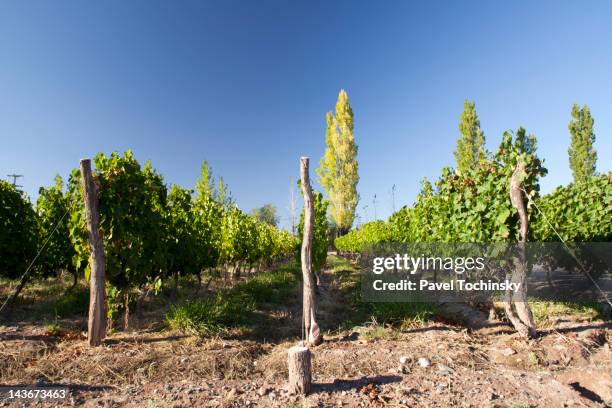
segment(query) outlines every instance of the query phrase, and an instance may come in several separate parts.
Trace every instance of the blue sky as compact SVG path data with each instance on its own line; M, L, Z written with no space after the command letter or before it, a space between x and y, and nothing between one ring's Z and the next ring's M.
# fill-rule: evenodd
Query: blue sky
M20 182L34 198L39 186L50 184L56 173L65 177L81 158L93 156L96 152L131 149L141 162L150 159L168 183L194 186L202 160L207 160L229 185L236 203L245 210L271 202L278 207L286 227L290 181L298 176L298 157L308 154L316 167L324 149L325 112L333 108L340 87L347 90L355 113L355 136L359 146L361 219L374 218L372 198L376 193L378 218L391 214L391 186L396 184L396 207L414 201L422 178L436 179L444 165L452 165L459 117L465 97L475 101L489 149L495 149L504 130L524 127L538 136L539 150L550 173L541 183L544 193L571 180L567 154L569 139L567 127L572 103L588 104L595 119L599 171L612 170L612 2L468 2L246 1L118 1L96 2L0 1L0 177L13 172L26 175Z

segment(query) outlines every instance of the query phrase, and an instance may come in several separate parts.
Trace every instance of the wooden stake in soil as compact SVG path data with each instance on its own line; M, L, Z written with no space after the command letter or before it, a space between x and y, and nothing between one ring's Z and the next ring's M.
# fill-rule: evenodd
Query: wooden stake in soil
M95 346L100 345L106 334L105 286L105 257L102 238L99 225L100 219L99 215L98 196L98 189L93 179L91 169L91 161L88 159L81 159L80 164L87 228L91 247L90 270L90 297L88 327L88 341L90 346Z
M309 394L311 387L311 353L307 347L295 346L288 350L288 364L289 378L288 391L293 394Z
M301 264L303 276L303 313L305 336L308 343L315 346L320 344L323 340L316 319L316 309L315 282L312 270L312 248L314 221L314 206L312 190L309 179L309 157L300 157L301 186L304 200L304 224L301 254Z

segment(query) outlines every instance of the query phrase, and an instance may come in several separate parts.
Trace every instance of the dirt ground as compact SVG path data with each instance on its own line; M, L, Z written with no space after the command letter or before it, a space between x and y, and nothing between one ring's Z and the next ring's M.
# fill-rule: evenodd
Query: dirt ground
M475 330L442 318L393 328L371 322L351 327L337 327L343 317L340 304L344 302L335 277L328 273L323 276L321 307L322 328L329 328L322 345L312 349L314 391L307 397L291 395L285 390L287 374L287 349L299 342L299 331L295 327L295 303L275 312L274 328L267 328L271 335L236 332L216 338L201 338L145 324L136 330L111 334L103 346L91 349L86 346L83 320L61 322L61 328L52 332L38 324L15 322L0 327L0 384L52 386L68 386L71 395L65 400L34 402L0 400L0 406L171 407L575 407L604 407L612 405L612 351L610 347L610 321L574 316L558 316L553 324L540 328L538 339L528 341L520 339L507 324L500 322Z

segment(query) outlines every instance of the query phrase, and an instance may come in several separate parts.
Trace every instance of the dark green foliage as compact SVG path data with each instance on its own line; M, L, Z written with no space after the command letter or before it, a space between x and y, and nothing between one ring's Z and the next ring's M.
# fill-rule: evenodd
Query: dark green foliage
M170 190L168 197L166 219L168 227L168 270L172 273L181 273L185 275L198 273L201 269L199 240L197 238L198 233L196 219L197 212L193 210L192 190L182 188L174 184Z
M22 275L36 254L38 233L37 218L31 204L23 194L15 189L10 183L0 179L0 276L13 279Z
M39 195L36 205L36 211L38 215L40 238L42 240L48 240L47 244L38 261L38 267L45 277L63 270L68 270L75 275L76 271L73 261L77 254L70 240L70 230L69 225L70 217L67 213L71 207L69 195L63 193L63 183L62 178L58 175L55 179L55 185L46 188L42 186L39 190Z
M538 216L532 227L535 239L539 241L560 241L554 230L558 232L565 241L572 242L587 242L591 241L608 242L612 241L612 175L592 176L579 183L572 183L566 186L559 187L549 194L542 197L535 202L544 215Z
M129 150L122 156L115 152L108 156L101 154L95 156L94 161L96 169L95 180L99 186L100 222L106 257L106 275L108 283L120 289L143 283L161 274L167 267L166 249L167 227L164 218L166 203L166 188L160 175L154 171L148 162L143 170ZM82 262L87 262L90 250L87 239L79 171L74 171L72 177L70 191L78 205L71 217L71 233Z

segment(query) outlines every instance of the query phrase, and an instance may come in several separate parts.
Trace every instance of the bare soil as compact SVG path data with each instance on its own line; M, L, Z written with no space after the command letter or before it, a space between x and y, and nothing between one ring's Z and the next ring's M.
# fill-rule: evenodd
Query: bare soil
M343 328L339 325L351 311L344 306L346 300L336 276L328 272L322 276L321 301L321 327L329 330L322 345L312 349L314 391L307 397L291 395L285 390L287 349L299 342L299 302L269 309L268 326L249 331L236 331L218 338L203 338L170 331L153 322L162 320L151 312L150 321L144 319L135 330L110 334L102 347L90 348L86 346L83 319L60 321L59 330L51 331L40 324L16 321L0 327L0 385L58 385L70 387L70 398L61 401L31 402L0 400L0 406L173 407L551 407L604 407L612 405L612 351L609 346L611 322L568 315L559 317L551 327L540 328L540 337L529 341L519 338L507 324L500 322L476 329L444 318L392 328L366 322L359 326Z

